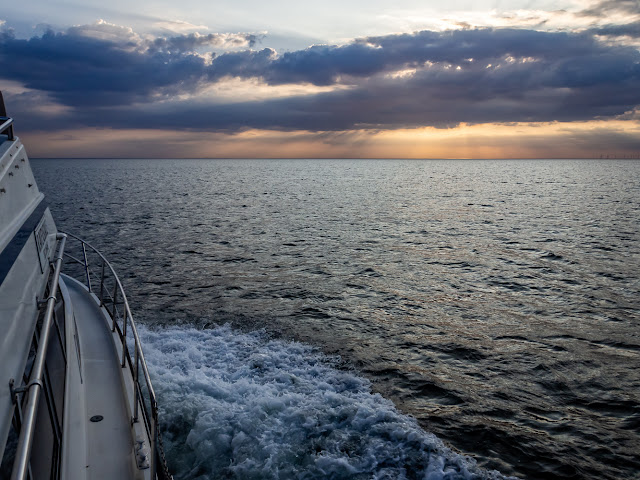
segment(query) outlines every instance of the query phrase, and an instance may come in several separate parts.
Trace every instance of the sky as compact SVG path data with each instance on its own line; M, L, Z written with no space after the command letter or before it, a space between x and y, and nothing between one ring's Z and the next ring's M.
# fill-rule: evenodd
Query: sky
M0 16L0 86L17 131L32 157L211 158L640 158L640 0L396 0L326 0L322 2L235 0L154 0L69 1L29 0L3 6Z

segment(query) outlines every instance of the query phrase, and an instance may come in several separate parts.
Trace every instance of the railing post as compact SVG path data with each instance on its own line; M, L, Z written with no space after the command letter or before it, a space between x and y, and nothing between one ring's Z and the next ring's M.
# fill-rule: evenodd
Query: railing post
M138 422L138 415L139 389L140 391L139 382L139 346L137 340L137 336L134 336L135 345L134 362L135 366L134 377L135 378L134 383L134 410L133 423Z
M85 244L86 243L82 242L82 246L84 261L85 270L87 285L89 292L93 291L92 290L90 277L89 268L86 251Z
M158 418L157 409L157 405L153 398L151 407L152 411L151 431L150 438L150 479L155 480L156 476L156 454L157 434L158 436L157 428Z
M100 290L100 298L99 296L100 302L100 307L104 306L103 300L104 288L105 268L105 261L103 258L102 261L101 273Z
M118 285L116 280L114 288L113 300L112 317L113 322L112 327L112 331L113 333L116 329L116 307L117 299Z
M126 337L127 333L127 319L131 315L127 304L125 304L124 318L123 323L123 331L122 346L123 344L122 353L122 358L121 367L125 367L127 348L127 341Z

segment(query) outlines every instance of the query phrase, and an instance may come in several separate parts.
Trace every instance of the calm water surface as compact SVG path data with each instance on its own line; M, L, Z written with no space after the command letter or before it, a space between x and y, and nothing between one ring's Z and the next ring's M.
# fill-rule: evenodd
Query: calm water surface
M640 478L640 232L640 161L612 161L196 160L35 160L33 164L39 186L46 193L59 228L81 235L113 258L139 322L176 328L211 327L228 323L239 338L265 328L267 337L310 345L326 353L340 355L343 367L369 379L373 388L454 449L475 458L482 467L525 478L578 478L601 479ZM183 479L197 473L182 471Z

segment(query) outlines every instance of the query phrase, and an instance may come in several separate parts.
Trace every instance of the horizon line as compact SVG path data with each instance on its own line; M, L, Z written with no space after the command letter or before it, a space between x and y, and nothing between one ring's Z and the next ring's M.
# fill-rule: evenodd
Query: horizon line
M102 157L80 156L50 157L28 157L33 160L640 160L640 155L637 156L621 157L614 156L610 157L543 157L341 157L274 157L138 157L134 156L130 157L126 157L120 156L116 157L108 156Z

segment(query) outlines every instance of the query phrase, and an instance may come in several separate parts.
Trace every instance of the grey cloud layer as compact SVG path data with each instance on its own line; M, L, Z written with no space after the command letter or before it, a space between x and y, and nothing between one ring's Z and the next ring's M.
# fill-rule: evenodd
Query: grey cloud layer
M640 14L640 2L637 0L601 0L589 8L582 11L580 15L585 16L602 17L607 15L612 12L616 12L630 14Z
M634 109L640 102L640 53L633 47L605 45L593 37L599 32L567 33L512 29L472 29L440 32L426 31L408 34L362 38L342 46L316 46L280 55L270 49L237 51L256 44L253 35L185 35L166 38L142 39L129 29L108 25L92 25L20 40L7 31L0 34L0 78L17 81L70 107L66 121L80 125L151 128L175 128L229 131L251 128L324 131L370 128L396 128L425 126L452 127L462 122L469 123L584 120L612 117ZM221 103L208 100L172 101L174 93L198 93L203 87L227 77L257 78L270 85L293 84L340 85L348 88L318 94L249 102ZM231 52L203 55L204 48L237 48ZM36 108L31 110L31 128L41 127Z
M622 25L610 25L592 29L591 31L596 34L616 37L620 37L627 36L633 38L640 38L640 21L635 22Z

